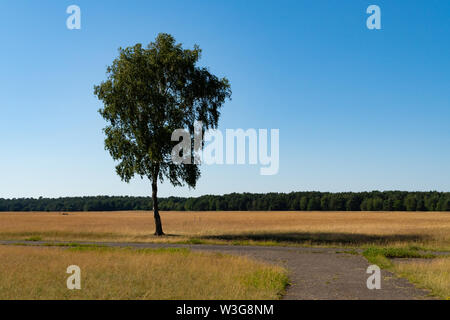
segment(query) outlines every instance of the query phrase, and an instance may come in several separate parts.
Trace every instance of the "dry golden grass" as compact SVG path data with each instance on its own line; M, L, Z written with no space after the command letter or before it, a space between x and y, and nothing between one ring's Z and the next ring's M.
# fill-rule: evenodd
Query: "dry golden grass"
M440 258L429 261L395 263L392 269L395 272L399 275L405 277L422 288L426 288L431 290L433 294L445 299L450 300L450 258Z
M287 281L286 272L283 268L264 264L241 257L217 254L195 253L185 250L148 250L116 249L86 249L81 250L11 246L0 246L0 299L277 299L284 289ZM65 272L69 265L78 265L81 269L81 290L68 290L66 284L69 275Z
M152 212L129 212L72 212L67 215L55 212L0 213L0 239L24 239L30 237L39 237L45 240L93 240L171 242L198 239L205 241L236 241L245 242L264 241L268 243L290 243L308 245L342 245L357 246L377 244L399 246L410 244L444 250L450 250L450 212L267 212L161 212L164 230L170 237L156 238L152 236L154 228Z

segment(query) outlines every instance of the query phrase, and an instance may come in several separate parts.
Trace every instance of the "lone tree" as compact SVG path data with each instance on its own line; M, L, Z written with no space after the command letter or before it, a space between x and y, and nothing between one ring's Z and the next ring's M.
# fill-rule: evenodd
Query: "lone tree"
M202 131L217 128L221 108L227 99L231 98L230 82L225 78L219 78L209 72L207 68L196 66L202 51L196 44L192 50L182 48L171 35L162 33L144 49L141 44L119 50L119 55L107 69L107 80L94 87L94 93L103 103L104 107L98 111L108 124L103 130L106 136L104 145L114 160L119 161L115 170L124 182L129 182L136 174L142 178L146 177L151 181L154 218L156 228L155 235L164 235L158 208L157 190L159 180L168 179L173 186L187 185L194 188L200 175L198 164L175 164L171 158L171 152L176 142L171 141L172 131L184 128L193 136L195 121L202 121Z

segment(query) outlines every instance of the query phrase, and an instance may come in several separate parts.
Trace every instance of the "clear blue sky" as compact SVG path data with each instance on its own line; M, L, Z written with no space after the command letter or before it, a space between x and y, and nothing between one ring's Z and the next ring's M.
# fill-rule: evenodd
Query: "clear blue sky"
M162 184L159 194L184 196L238 192L284 192L308 190L331 191L398 190L429 190L450 191L450 0L404 1L270 1L238 0L216 1L102 1L98 0L44 1L5 0L0 2L0 151L0 197L52 197L82 195L150 195L150 184L138 178L126 185L115 175L114 163L103 146L103 121L97 111L102 106L93 94L93 86L105 79L105 70L117 54L117 48L152 41L159 32L171 33L186 47L199 44L203 51L202 64L210 67L212 72L230 78L234 99L223 108L220 128L280 128L280 170L276 176L259 176L259 166L205 166L196 191ZM365 9L371 4L379 5L382 13L382 30L367 30ZM73 3L81 7L82 14L82 30L66 29L66 8Z

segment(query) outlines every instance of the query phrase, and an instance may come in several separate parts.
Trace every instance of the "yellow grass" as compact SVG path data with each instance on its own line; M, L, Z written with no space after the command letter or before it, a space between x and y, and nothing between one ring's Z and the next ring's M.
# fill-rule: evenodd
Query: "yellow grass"
M405 277L414 283L421 287L426 288L431 290L433 294L445 299L450 300L450 258L439 258L431 261L411 262L407 262L395 263L392 270L401 276Z
M285 270L279 267L264 264L241 257L216 254L194 253L187 250L142 250L138 251L130 249L86 249L82 250L12 246L0 246L0 299L277 299L284 289L287 280ZM69 275L65 271L69 265L78 265L81 269L81 290L67 290L66 282Z
M197 239L210 242L231 241L242 243L261 241L268 243L284 243L306 245L329 245L352 246L387 245L395 246L414 245L443 250L450 250L450 212L444 212L234 212L161 212L164 230L170 236L160 239L153 236L154 225L152 212L131 212L72 212L67 215L58 212L0 213L0 239L23 239L30 238L48 240L98 240L154 242L173 242Z

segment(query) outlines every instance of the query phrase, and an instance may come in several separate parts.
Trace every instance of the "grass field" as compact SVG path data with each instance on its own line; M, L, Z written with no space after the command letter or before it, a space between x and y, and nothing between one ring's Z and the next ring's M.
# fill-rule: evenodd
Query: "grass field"
M390 270L401 276L405 277L420 287L430 289L433 294L444 299L450 300L450 258L439 258L428 261L404 262L395 262Z
M263 264L246 258L219 254L195 253L185 249L143 250L124 249L86 248L81 247L72 249L52 248L40 248L16 246L0 246L0 299L203 299L276 299L280 297L287 283L286 271L280 267ZM81 269L81 290L68 290L66 284L69 275L65 272L69 265L78 265Z
M153 236L154 224L151 212L135 212L72 212L65 214L58 212L0 213L0 239L41 240L100 241L175 242L211 243L257 244L276 245L283 244L350 247L379 246L415 246L437 250L450 250L450 212L444 212L161 212L163 226L168 237L158 238Z
M450 256L440 256L428 253L421 253L416 250L396 248L387 248L383 249L375 248L370 248L365 250L363 254L368 260L368 261L407 279L422 288L429 289L432 295L445 299L450 300ZM403 262L400 258L406 258Z
M390 270L431 291L440 298L450 297L449 258L420 260L398 263L389 258L429 258L426 251L450 252L450 212L161 212L166 237L153 237L154 225L152 212L130 212L6 212L0 213L0 240L35 241L39 240L161 242L200 244L204 243L245 245L285 245L363 248L371 254L366 256L370 261ZM86 263L86 268L100 277L89 281L101 281L103 272L108 269L107 265L114 254L123 257L118 260L117 270L134 270L129 280L134 284L121 294L118 279L123 271L119 271L117 277L110 274L113 290L109 293L91 291L89 298L181 298L171 286L170 281L161 288L158 295L152 295L156 288L139 286L136 280L140 271L145 272L151 259L144 255L133 256L129 253L65 252L63 258L51 262L57 251L49 249L43 253L26 248L1 248L2 252L0 265L10 271L9 280L1 284L0 289L3 298L18 296L25 297L46 297L81 298L75 293L68 293L59 287L50 292L41 290L31 276L25 280L33 290L29 295L15 291L20 289L19 280L13 280L16 276L21 279L17 270L31 267L32 263L54 266L48 270L44 268L37 279L50 282L71 257L79 256L81 263ZM175 265L162 263L168 259L188 259L180 253L170 255L161 253L158 257L160 274L151 275L146 273L144 277L150 283L153 276L162 279L166 265L176 269L172 273L187 289L185 298L260 298L275 297L281 288L276 284L260 294L241 284L246 282L239 278L240 287L233 287L237 270L257 270L258 266L247 260L207 256L202 256L182 278ZM282 282L279 270L264 276L278 279L274 283ZM196 289L192 279L208 280ZM122 258L128 254L133 264L126 264ZM23 250L30 255L19 256L14 250ZM213 261L228 259L233 264L224 263L218 264ZM258 283L255 273L249 277ZM214 264L215 269L204 268ZM216 277L225 283L215 282ZM199 289L203 284L208 288ZM205 271L205 279L201 276ZM252 268L244 267L251 264Z

